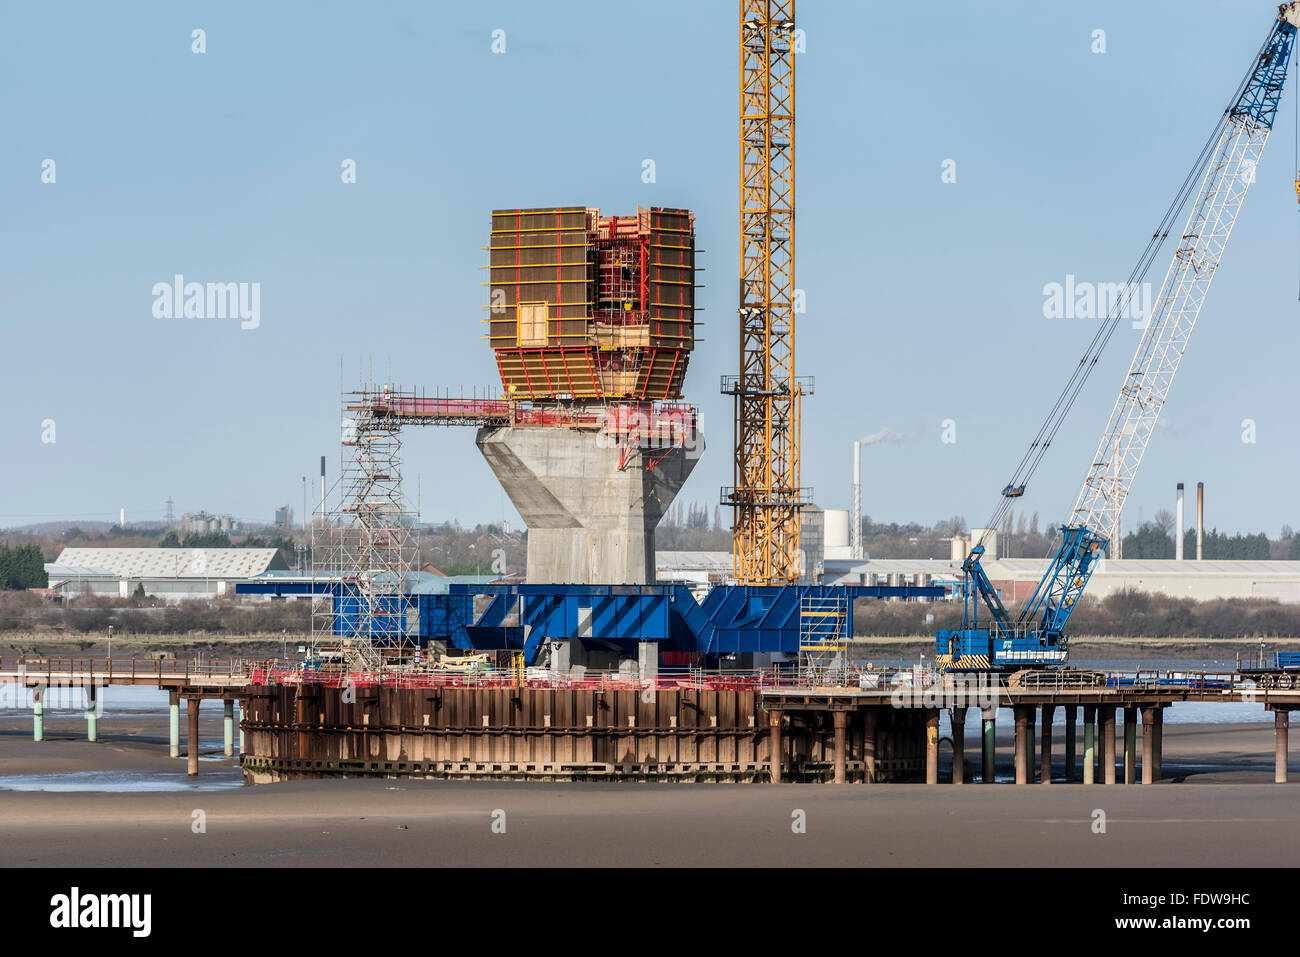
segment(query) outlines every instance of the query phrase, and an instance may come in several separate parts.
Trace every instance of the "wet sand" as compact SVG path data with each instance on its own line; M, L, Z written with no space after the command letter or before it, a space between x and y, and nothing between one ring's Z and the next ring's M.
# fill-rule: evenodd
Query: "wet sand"
M567 784L375 780L304 781L254 787L124 793L0 791L0 865L61 866L628 865L876 865L1291 866L1300 850L1300 787L1272 784L1272 725L1171 725L1166 725L1165 781L1155 787L920 785ZM47 717L47 741L33 743L29 715L0 715L0 776L78 772L166 775L183 782L184 760L168 758L166 718L148 714L105 715L98 744L84 741L84 720L70 713ZM201 787L236 777L234 760L220 756L220 715L203 717ZM1010 742L1001 734L1000 771L1010 768ZM1092 833L1096 809L1106 812L1106 834ZM192 833L193 811L206 814L206 833ZM806 834L791 831L796 810L806 817ZM493 832L494 812L504 812L505 834ZM973 733L967 755L976 755Z

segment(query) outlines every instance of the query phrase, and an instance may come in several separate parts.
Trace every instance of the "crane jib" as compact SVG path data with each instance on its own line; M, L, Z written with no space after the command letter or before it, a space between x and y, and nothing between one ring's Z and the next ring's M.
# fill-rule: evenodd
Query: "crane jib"
M1134 356L1068 523L1061 527L1061 542L1045 573L1013 619L981 563L986 549L978 542L962 565L961 596L964 604L962 628L938 631L935 656L940 670L1003 669L1064 663L1067 656L1066 624L1110 543L1118 544L1120 515L1245 197L1277 113L1300 20L1300 1L1284 4L1252 66L1240 83L1154 237L1162 241L1199 177L1200 187L1160 291L1148 316ZM1117 309L1093 340L1003 493L991 527L1021 495L1118 323ZM1149 245L1134 275L1144 275L1160 245ZM980 605L988 616L981 622Z

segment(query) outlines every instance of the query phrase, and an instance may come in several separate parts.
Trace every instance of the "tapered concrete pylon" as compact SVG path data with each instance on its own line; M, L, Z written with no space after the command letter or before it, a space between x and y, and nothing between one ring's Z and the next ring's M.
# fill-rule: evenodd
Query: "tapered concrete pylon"
M652 583L655 579L655 529L689 475L704 448L703 435L698 432L683 446L642 450L625 455L616 440L600 432L550 427L508 427L478 430L476 443L528 528L527 579L529 583Z

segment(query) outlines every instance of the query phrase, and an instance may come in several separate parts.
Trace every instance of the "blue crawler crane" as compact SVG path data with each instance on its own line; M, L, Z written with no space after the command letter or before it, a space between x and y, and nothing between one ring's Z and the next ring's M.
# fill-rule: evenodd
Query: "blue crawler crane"
M1121 288L1089 346L1002 493L1001 501L987 529L997 528L1015 500L1019 499L1121 320L1132 318L1130 304L1180 213L1200 185L1168 271L1074 507L1050 566L1031 596L1016 613L1009 611L982 567L983 541L975 542L963 564L963 626L937 632L936 656L939 669L954 671L1006 671L1063 664L1067 658L1066 623L1109 544L1117 541L1120 513L1166 398L1275 119L1300 18L1300 1L1281 5L1270 31L1126 283Z

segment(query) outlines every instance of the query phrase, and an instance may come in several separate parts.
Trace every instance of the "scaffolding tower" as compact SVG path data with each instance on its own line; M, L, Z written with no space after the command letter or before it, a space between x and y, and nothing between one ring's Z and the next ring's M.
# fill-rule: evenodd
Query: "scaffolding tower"
M325 511L312 524L312 575L313 583L312 656L321 666L337 665L348 672L372 671L387 663L399 663L412 656L417 646L412 589L418 550L415 516L406 505L402 492L400 422L386 413L401 396L387 382L381 386L365 385L342 396L341 464L339 478L332 491L333 511Z
M844 684L849 669L847 624L849 598L842 593L817 596L803 596L800 603L799 634L799 667L801 677L809 684L815 686L839 686Z

